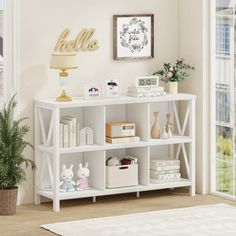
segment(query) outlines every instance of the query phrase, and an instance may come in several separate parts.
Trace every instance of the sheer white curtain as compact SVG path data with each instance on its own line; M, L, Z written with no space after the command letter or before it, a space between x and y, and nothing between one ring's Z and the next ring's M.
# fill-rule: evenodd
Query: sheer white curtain
M4 69L3 65L4 63L3 56L3 42L4 34L3 36L4 28L3 20L4 14L4 0L0 0L0 109L3 105L4 97L4 85L3 81L4 77Z

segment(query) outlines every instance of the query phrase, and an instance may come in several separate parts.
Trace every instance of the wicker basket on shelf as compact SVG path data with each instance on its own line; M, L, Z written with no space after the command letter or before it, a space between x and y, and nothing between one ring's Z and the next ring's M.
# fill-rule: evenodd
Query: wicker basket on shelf
M16 213L16 206L18 187L11 189L0 189L0 215L12 215Z

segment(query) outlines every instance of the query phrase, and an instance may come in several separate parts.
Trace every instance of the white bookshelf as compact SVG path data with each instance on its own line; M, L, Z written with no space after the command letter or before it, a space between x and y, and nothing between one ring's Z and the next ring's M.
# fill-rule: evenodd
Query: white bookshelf
M88 197L93 197L94 202L98 196L136 192L138 197L140 192L170 188L185 187L189 187L191 196L195 196L195 96L188 94L177 94L154 98L141 98L123 97L115 99L105 99L92 101L74 97L73 101L65 103L61 102L57 102L53 99L35 101L35 159L37 166L37 170L35 174L35 204L40 204L40 197L43 196L53 200L53 211L60 211L60 200L64 200ZM106 189L106 174L105 163L108 156L113 155L122 157L127 154L137 156L139 167L138 171L139 186L111 189ZM60 148L59 144L60 120L64 115L70 115L76 117L80 123L82 128L88 126L94 130L94 145L71 148ZM74 180L77 181L76 171L80 163L84 163L89 161L90 177L92 184L91 189L84 191L79 191L62 193L59 189L60 175L62 164L74 164ZM164 181L154 185L150 181L150 159L164 158L162 156L179 159L181 156L181 170L183 178L177 181L167 182ZM109 144L105 142L105 124L112 121L127 121L136 123L136 134L142 138L140 142L116 144ZM166 113L170 112L174 120L176 135L169 139L151 139L150 134L154 110L160 110L160 115L159 122L161 126L165 124L166 117ZM180 122L178 108L181 104L186 115L180 114L184 122Z

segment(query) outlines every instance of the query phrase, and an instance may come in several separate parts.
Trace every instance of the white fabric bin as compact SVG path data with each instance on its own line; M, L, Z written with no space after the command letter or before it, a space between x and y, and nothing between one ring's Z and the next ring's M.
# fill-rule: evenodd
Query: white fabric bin
M138 164L131 164L131 165L111 166L106 166L106 187L109 188L115 188L133 186L138 185Z

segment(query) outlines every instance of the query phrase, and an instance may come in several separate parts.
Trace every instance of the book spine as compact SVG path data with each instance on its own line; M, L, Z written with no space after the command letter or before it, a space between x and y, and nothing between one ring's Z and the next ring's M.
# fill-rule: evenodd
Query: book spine
M62 126L64 126L61 122L60 124L60 148L63 148L64 147L63 143L63 139L64 139L63 135L64 131L63 133L64 129L63 131L64 127Z
M73 147L73 124L71 120L69 122L68 120L69 134L69 144L68 142L69 147Z
M80 124L81 123L77 122L76 129L76 146L80 146Z
M145 88L129 87L128 90L130 92L135 92L133 93L142 92L162 92L164 91L164 87L155 87Z
M179 172L178 168L177 170L166 170L158 171L150 170L150 173L154 175L167 174L172 174L179 173Z
M180 166L178 165L176 166L169 166L155 167L150 167L151 170L158 171L174 170L180 170Z
M68 148L69 146L69 125L67 124L63 124L63 129L64 127L63 131L64 135L63 136L63 146L64 148Z
M112 138L106 137L106 142L109 143L115 144L124 143L134 142L138 142L140 141L140 137L139 137L135 136L137 137L132 137L116 138Z
M180 173L175 173L177 174L172 174L158 175L151 175L151 179L152 178L159 180L163 180L176 179L180 179L181 175Z
M180 161L178 160L151 160L151 166L167 166L176 165L180 165Z
M71 130L71 135L70 133L71 139L71 145L69 146L73 147L76 147L76 134L77 130L76 128L77 124L77 120L76 118L72 118L71 123L71 127L72 125Z

